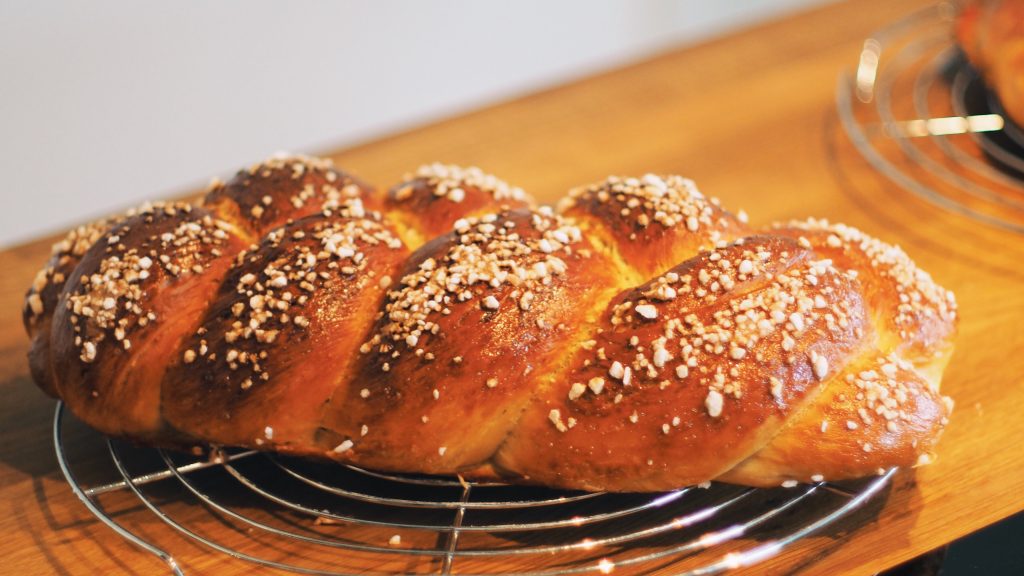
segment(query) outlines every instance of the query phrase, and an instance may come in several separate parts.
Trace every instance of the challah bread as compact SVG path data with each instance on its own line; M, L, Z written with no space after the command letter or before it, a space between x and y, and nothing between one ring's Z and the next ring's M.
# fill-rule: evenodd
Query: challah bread
M987 84L998 96L1003 107L1018 126L1024 127L1024 0L971 0L965 4L957 18L955 29L957 41L971 63L981 74Z
M484 477L573 489L628 491L666 489L718 479L752 486L850 478L928 460L952 406L937 390L955 332L956 302L900 251L848 227L810 220L758 232L678 176L611 179L572 191L557 211L537 207L524 192L474 168L427 165L382 195L319 159L278 156L213 186L200 208L177 204L148 206L129 217L75 232L60 246L27 295L25 319L33 344L30 360L39 385L62 398L74 413L103 433L157 445L222 444L322 457L379 470Z

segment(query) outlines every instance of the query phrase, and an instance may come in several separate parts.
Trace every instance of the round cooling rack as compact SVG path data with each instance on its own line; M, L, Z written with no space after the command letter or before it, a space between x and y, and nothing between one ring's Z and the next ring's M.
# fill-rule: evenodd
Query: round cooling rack
M304 574L530 574L538 576L643 571L669 567L680 574L714 574L749 566L776 555L800 539L827 526L865 504L887 486L896 468L864 482L840 485L826 482L767 490L715 484L653 494L623 494L570 492L448 478L381 473L333 463L314 462L254 451L228 450L197 456L137 447L105 439L112 467L108 479L84 486L65 443L65 422L73 421L58 401L53 428L56 456L73 491L93 514L122 537L163 560L174 575L186 571L170 552L153 543L157 536L184 536L215 552L263 566ZM136 530L124 511L141 503L144 530ZM94 458L78 472L96 477ZM84 439L75 431L74 444L80 447Z
M989 225L1024 233L1024 131L1007 119L996 97L985 87L977 72L969 65L952 37L956 6L943 3L915 13L880 30L864 42L856 71L840 76L837 91L837 108L841 123L854 146L874 168L905 189L941 207Z

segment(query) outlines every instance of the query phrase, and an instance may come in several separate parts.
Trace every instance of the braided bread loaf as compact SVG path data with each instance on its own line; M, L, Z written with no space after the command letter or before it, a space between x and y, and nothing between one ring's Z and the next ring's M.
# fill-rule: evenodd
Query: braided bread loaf
M100 432L165 447L209 443L324 457L381 470L488 477L574 489L632 491L667 489L716 479L755 486L858 477L892 465L911 465L927 460L952 407L939 393L939 379L952 350L956 316L953 294L939 287L901 251L847 227L809 219L758 232L680 177L615 178L575 190L555 210L535 207L526 193L474 168L427 165L384 195L317 158L275 157L212 187L200 206L176 203L146 205L127 215L75 230L60 244L28 293L23 318L33 342L29 362L37 383Z

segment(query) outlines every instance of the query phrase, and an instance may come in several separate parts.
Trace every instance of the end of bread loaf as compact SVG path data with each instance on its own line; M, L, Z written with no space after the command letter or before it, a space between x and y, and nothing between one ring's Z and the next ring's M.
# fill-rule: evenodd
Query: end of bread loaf
M23 303L23 324L32 343L28 356L31 374L35 382L50 396L58 397L57 380L53 370L50 339L52 321L61 292L84 255L120 218L104 219L78 227L70 231L63 239L52 246L50 259L36 275Z
M853 227L842 224L833 224L825 220L809 219L775 226L772 232L793 238L854 273L864 292L870 297L879 348L883 350L894 350L906 358L922 365L930 363L934 357L948 354L948 345L955 335L957 323L957 306L954 294L935 283L929 274L919 268L901 248L878 240Z
M497 457L503 469L523 470L545 484L567 486L582 483L595 490L661 490L674 483L695 484L718 477L767 444L789 417L815 402L825 381L856 352L867 328L866 308L850 277L790 239L774 236L753 236L698 255L641 286L626 290L612 299L599 322L600 330L575 356L562 382L531 408Z
M163 375L168 350L176 350L181 338L193 329L231 260L223 256L235 253L245 244L229 224L213 217L208 211L181 203L157 204L143 205L108 231L84 253L63 291L54 314L51 342L59 394L83 421L108 434L146 439L173 434L165 429L161 415L159 383Z
M911 467L921 462L921 456L932 453L952 410L952 402L939 394L938 389L922 376L914 365L894 353L884 356L869 351L858 355L847 362L817 400L787 422L771 442L751 457L728 471L719 480L753 486L778 486L790 481L809 482L865 477L892 466Z

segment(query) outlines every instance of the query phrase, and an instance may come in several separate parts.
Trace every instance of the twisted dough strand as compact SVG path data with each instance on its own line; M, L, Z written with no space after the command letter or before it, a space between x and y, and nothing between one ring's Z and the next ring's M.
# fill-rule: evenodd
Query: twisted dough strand
M277 156L212 187L202 206L148 205L133 215L73 233L43 270L26 298L25 319L33 344L30 363L41 388L64 399L75 414L102 432L161 445L226 444L329 458L383 470L490 477L587 490L660 490L717 479L753 485L854 477L928 458L952 406L937 390L955 330L955 301L899 250L844 226L809 220L758 233L679 176L618 178L575 190L554 210L536 207L524 192L480 171L436 164L423 167L383 195L320 159Z

